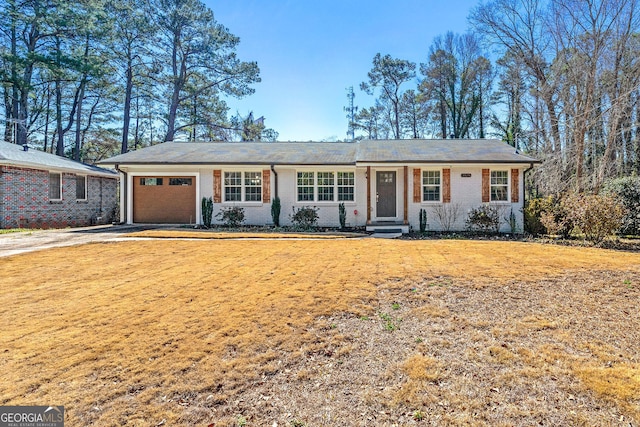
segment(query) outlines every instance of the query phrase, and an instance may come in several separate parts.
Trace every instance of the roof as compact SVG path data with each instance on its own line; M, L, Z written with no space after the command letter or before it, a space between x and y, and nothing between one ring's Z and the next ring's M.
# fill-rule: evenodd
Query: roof
M194 142L190 143L176 142L166 142L106 159L98 163L109 165L192 165L208 164L263 165L267 164L282 165L351 165L372 163L521 163L525 164L538 163L536 159L517 153L512 146L497 140L472 140L468 139L440 140L416 139L412 140L368 140L355 143L299 142L279 142L273 143L261 142L224 143Z
M25 151L22 145L19 145L0 141L0 165L4 165L45 170L50 170L114 178L118 176L116 172L106 169L74 161L70 159L62 157L31 148Z

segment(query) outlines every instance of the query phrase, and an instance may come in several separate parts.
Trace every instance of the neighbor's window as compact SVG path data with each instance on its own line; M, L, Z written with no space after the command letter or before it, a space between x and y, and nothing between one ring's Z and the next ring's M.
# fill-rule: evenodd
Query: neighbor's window
M237 171L233 172L224 172L224 202L249 202L262 201L262 172L246 172Z
M191 186L192 184L192 178L169 178L169 185L172 186Z
M355 185L355 176L354 172L337 172L338 197L338 201L354 201Z
M163 178L150 178L146 177L144 178L140 178L140 185L145 186L162 186L163 184Z
M314 194L315 172L297 172L297 201L314 201Z
M423 193L422 202L435 201L440 201L441 191L441 176L439 170L426 170L422 172L422 195Z
M315 202L354 201L355 177L355 172L322 171L318 172L297 172L297 201L302 202Z
M86 200L87 198L87 176L77 175L76 176L76 200Z
M490 186L490 191L491 201L508 201L508 171L491 171Z
M49 175L49 200L61 200L62 192L62 174L58 173L50 172Z

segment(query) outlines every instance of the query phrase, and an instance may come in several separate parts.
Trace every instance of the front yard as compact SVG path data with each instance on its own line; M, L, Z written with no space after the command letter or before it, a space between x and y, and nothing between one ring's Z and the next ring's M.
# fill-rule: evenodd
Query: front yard
M0 258L0 405L65 405L68 426L97 425L307 426L398 425L638 425L640 420L640 254L599 249L561 247L531 243L451 240L409 241L362 239L282 240L185 240L161 239L85 245Z

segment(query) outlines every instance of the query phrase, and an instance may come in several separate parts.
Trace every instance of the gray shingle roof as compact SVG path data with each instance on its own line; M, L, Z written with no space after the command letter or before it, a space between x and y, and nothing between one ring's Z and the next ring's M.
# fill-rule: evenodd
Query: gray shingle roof
M0 165L4 165L45 170L51 170L90 175L110 177L115 178L118 176L116 172L102 168L77 162L67 158L61 157L32 148L24 151L23 146L15 144L0 141Z
M265 143L190 143L168 142L113 157L98 163L107 165L148 164L229 164L264 165L268 164L283 165L353 165L360 163L538 163L536 159L516 153L514 148L498 140L368 140L355 143L289 142Z

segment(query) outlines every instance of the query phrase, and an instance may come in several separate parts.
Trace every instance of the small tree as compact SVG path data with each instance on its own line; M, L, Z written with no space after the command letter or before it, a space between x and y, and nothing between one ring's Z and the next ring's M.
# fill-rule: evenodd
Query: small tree
M208 198L204 197L202 199L202 217L203 225L207 228L211 228L213 209L213 202L211 197Z
M433 213L436 219L439 223L441 228L444 232L450 232L460 215L461 208L459 204L455 203L443 203L433 207Z
M276 196L272 201L271 208L271 215L274 226L279 227L280 225L280 221L281 205L280 198Z

